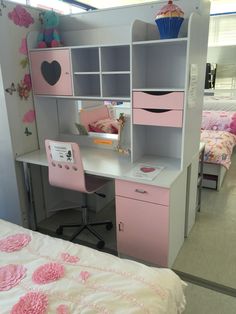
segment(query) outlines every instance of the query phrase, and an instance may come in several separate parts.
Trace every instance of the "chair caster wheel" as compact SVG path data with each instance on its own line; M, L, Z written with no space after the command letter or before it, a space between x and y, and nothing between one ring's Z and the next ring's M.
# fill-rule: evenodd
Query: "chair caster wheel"
M96 245L98 249L102 249L105 245L105 242L102 240L101 240L96 244L98 245Z
M56 231L57 236L58 235L62 235L63 231L63 228L62 227L58 227Z
M111 222L106 225L106 230L111 230L113 227L113 223Z

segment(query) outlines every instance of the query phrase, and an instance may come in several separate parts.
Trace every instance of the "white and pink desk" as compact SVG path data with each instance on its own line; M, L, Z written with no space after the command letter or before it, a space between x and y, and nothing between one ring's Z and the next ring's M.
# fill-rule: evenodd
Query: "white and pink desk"
M155 163L165 168L151 181L146 181L127 176L127 174L134 166L126 156L121 155L115 151L90 147L81 147L81 150L85 172L89 174L115 179L116 216L117 246L119 255L126 256L155 265L166 267L171 267L184 241L185 211L185 200L186 172L180 170L179 160L171 158L154 158L150 156L143 157L139 162ZM45 151L38 150L21 156L18 156L16 160L26 164L30 170L30 165L35 165L47 167L48 164Z

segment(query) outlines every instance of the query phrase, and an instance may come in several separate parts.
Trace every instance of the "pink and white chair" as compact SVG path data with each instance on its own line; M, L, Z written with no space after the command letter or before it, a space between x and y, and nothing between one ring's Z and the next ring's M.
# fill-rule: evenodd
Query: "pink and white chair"
M88 194L94 193L101 197L106 197L105 195L97 192L101 188L110 180L104 179L96 176L85 174L81 157L79 145L77 143L53 141L51 140L45 140L46 152L48 161L49 183L54 186L71 190L82 192ZM98 240L97 247L100 249L104 247L105 243L103 239L92 226L105 225L107 230L112 229L113 225L111 221L93 222L88 222L88 209L86 204L81 206L82 212L82 221L80 224L60 225L56 231L58 235L62 234L64 228L68 228L81 227L71 238L70 241L74 240L83 230L88 229Z

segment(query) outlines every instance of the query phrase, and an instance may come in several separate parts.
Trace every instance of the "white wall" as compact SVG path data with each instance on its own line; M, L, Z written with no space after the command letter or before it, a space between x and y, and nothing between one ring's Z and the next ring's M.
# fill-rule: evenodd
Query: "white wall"
M22 225L22 221L18 191L15 169L14 155L12 149L12 144L10 134L10 130L7 113L6 104L3 86L1 67L0 68L0 218Z

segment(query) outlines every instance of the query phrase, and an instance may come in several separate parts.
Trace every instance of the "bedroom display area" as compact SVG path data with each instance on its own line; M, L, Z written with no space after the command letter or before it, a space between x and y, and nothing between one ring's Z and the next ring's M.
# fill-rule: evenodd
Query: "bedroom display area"
M0 21L7 32L14 28L16 58L8 58L13 43L6 37L6 45L1 45L0 61L1 65L0 88L1 104L5 114L1 116L10 131L11 139L0 137L4 144L7 140L5 160L1 155L1 167L7 162L14 171L11 182L5 177L4 195L5 207L11 210L1 212L0 259L1 313L16 313L20 310L34 312L34 306L38 312L76 313L77 309L107 313L115 311L120 307L139 313L182 313L185 306L184 285L178 276L170 269L188 233L194 224L196 203L198 155L201 109L196 100L203 98L203 85L206 56L209 13L209 2L197 0L188 1L182 0L177 2L184 12L184 20L178 37L161 39L153 17L163 6L163 2L158 2L106 10L99 10L68 16L61 16L59 28L61 47L37 48L37 40L40 33L38 10L12 4L5 6ZM64 240L69 238L67 233L57 232L58 218L63 220L61 224L80 223L85 207L89 207L91 214L98 220L102 214L108 222L112 215L113 223L107 228L100 226L104 234L105 253L94 250L98 240L79 236L72 243ZM57 174L61 171L60 180L68 183L62 185L52 184L49 168ZM101 179L108 182L100 190L88 186L90 179L96 185ZM12 185L16 190L16 204L12 205ZM72 188L78 174L78 189L79 193ZM107 239L113 237L115 246L110 248ZM86 198L85 193L91 191L97 192ZM47 223L54 221L53 230ZM199 40L198 35L200 29L203 35ZM25 226L30 229L25 229L12 223ZM69 287L64 295L64 286ZM1 36L5 38L3 32L0 26ZM167 7L173 7L170 0ZM173 72L169 76L166 70Z
M201 140L205 145L205 151L203 173L203 180L202 199L200 211L196 216L196 222L188 238L185 242L175 262L173 268L191 275L198 278L200 283L207 282L214 287L231 295L236 295L235 249L234 248L236 242L235 229L236 215L235 217L236 187L235 181L236 175L236 153L235 149L236 141L235 128L236 106L235 88L236 74L236 64L235 60L236 46L236 40L235 36L236 28L236 14L230 14L226 15L210 16L210 28L207 60L208 64L212 64L211 70L213 70L214 81L213 88L205 89L205 94L203 104L203 108L201 130Z
M212 31L220 29L217 17L209 17L210 0L163 0L105 9L94 9L92 3L88 3L86 12L59 16L59 23L54 22L53 35L58 39L56 45L39 47L38 43L46 24L41 24L44 10L0 0L0 36L4 43L0 47L0 142L1 146L0 163L1 176L0 187L0 312L4 314L21 312L69 314L85 313L135 313L172 314L185 313L187 293L191 293L191 284L186 288L185 281L230 295L236 296L235 249L236 156L235 151L236 139L235 46L225 47ZM180 25L173 24L174 29L164 35L166 23L174 17ZM230 21L234 21L235 15L229 15ZM208 42L209 18L210 22L210 38Z

